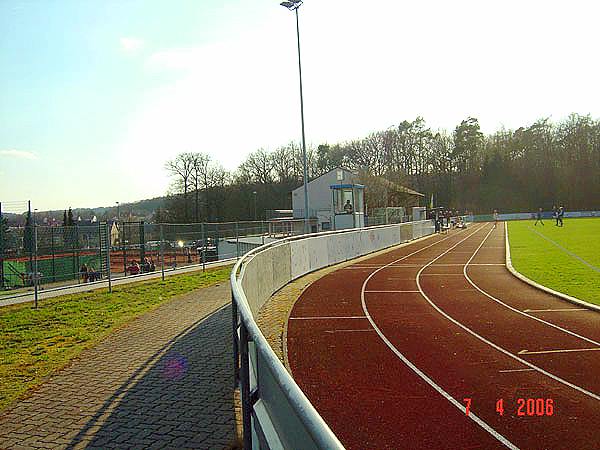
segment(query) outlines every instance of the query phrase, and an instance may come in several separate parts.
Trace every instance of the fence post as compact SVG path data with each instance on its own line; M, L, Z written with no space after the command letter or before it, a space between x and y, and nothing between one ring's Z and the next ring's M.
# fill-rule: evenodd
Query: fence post
M55 258L54 236L54 232L53 231L54 227L50 227L51 237L51 252L52 258L51 262L52 270L52 282L56 282Z
M37 308L38 306L38 262L37 258L38 246L38 238L37 225L34 224L34 231L33 235L34 241L33 245L34 259L34 271L33 275L34 291L34 307Z
M80 258L79 245L79 225L75 225L75 240L76 258L76 262L75 275L79 281Z
M164 241L163 228L163 224L160 224L160 242L161 262L161 274L162 280L163 282L165 278L164 263Z
M204 223L201 223L201 235L202 249L201 253L202 267L203 273L205 270L205 259L206 243L206 239Z
M140 250L140 266L143 261L145 257L145 236L144 221L139 222L139 230Z
M127 257L125 243L125 222L124 222L120 224L122 229L121 230L119 234L120 236L120 242L122 247L123 253L124 277L125 276L127 276Z
M112 293L112 288L111 265L110 255L111 249L111 238L109 226L107 221L107 223L105 223L106 237L107 237L106 242L107 242L106 257L107 272L108 280L109 293Z
M5 285L4 270L4 228L2 212L2 204L0 201L0 289L4 289Z
M239 222L235 222L236 243L236 258L239 259L239 237Z

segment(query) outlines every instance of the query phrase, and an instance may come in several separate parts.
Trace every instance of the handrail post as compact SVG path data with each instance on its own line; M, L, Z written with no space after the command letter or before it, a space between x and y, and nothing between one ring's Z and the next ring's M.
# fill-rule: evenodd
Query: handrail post
M233 292L231 301L232 307L232 322L233 344L233 353L234 375L234 388L236 388L238 384L239 380L239 353L238 330L238 317L237 304Z
M242 412L243 434L243 448L246 450L252 450L252 444L251 419L252 413L252 402L250 396L250 377L249 373L250 369L250 365L248 349L248 335L246 327L242 319L240 326L240 335L241 377L241 392Z

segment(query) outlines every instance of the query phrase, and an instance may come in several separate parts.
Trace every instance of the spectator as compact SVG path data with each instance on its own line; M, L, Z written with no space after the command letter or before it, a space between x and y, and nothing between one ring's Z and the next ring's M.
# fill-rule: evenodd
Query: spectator
M138 263L134 260L130 263L130 265L127 269L130 275L136 275L140 273L140 267Z
M81 265L80 271L80 275L83 281L83 283L87 283L88 281L88 269L85 263Z
M350 202L350 200L347 200L345 206L344 204L344 209L345 213L350 214L353 212L353 207Z
M149 266L149 270L150 272L154 272L156 268L155 265L155 264L152 258L150 258Z

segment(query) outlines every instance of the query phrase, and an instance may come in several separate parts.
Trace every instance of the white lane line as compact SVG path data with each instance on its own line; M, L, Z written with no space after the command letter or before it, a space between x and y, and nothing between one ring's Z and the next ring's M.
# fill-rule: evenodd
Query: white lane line
M293 320L321 320L342 319L366 319L366 316L308 316L304 317L291 317L288 319Z
M591 351L596 351L600 350L600 346L595 348L577 349L562 349L554 350L538 351L534 351L522 350L517 353L523 355L535 354L539 354L560 353L578 352Z
M474 283L467 273L467 268L470 262L475 256L490 235L490 233L488 233L474 254L464 267L463 273L468 282L476 289L483 294L492 300L521 315L525 316L554 328L572 336L576 337L594 345L600 347L600 342L591 339L573 332L569 330L535 316L526 313L503 302L482 289Z
M325 333L330 333L330 334L334 333L343 332L372 332L375 330L371 329L337 329L333 330L326 330Z
M461 273L425 273L421 276L463 276L463 274Z
M505 266L505 264L503 263L471 263L470 266ZM460 264L461 266L464 264Z
M529 312L561 312L582 311L591 311L590 309L586 308L561 308L557 309L526 309L522 311L526 313Z
M590 268L595 271L600 272L600 268L596 267L577 255L566 248L562 246L556 242L528 226L529 229L543 238L547 240L551 243L570 256L578 260Z
M364 282L361 289L361 303L364 311L369 321L378 335L388 347L400 360L453 405L462 412L466 414L466 407L452 396L417 367L400 352L387 338L376 324L370 315L366 306L365 295L366 286L368 282L381 268L371 273ZM496 439L512 450L519 450L516 446L480 418L471 410L467 416ZM458 243L465 240L485 227L485 225L483 225ZM445 241L450 238L445 238L429 246L417 251L416 253L438 243Z
M503 370L499 370L499 373L506 373L521 372L534 371L534 369L528 368L524 369L513 369Z
M578 391L590 397L600 401L600 395L596 394L581 387L571 383L513 354L507 350L481 336L472 330L446 314L429 299L423 291L422 293L430 304L444 316L465 330L489 345L510 357L566 386ZM592 343L600 347L600 343L576 334L567 330L533 316L524 313L502 302L481 289L467 276L467 267L470 261L485 242L491 233L496 228L492 228L488 233L469 261L465 265L463 272L466 279L479 291L493 300L518 313L539 321L553 327ZM419 281L419 274L417 274L417 286L422 290ZM421 271L425 269L426 265Z
M369 290L364 292L368 293L419 293L419 291L417 290Z

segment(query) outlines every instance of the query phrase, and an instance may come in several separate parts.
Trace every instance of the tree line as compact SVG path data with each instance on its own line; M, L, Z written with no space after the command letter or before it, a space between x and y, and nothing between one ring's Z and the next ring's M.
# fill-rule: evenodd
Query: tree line
M557 124L545 118L515 130L501 129L489 136L482 133L477 118L465 118L452 132L431 129L421 117L370 134L363 138L335 144L324 144L307 148L308 177L312 179L337 167L344 167L358 173L367 186L366 201L369 209L384 206L403 206L407 196L398 195L402 185L425 194L424 207L433 193L436 205L480 213L488 213L495 208L503 212L533 211L539 207L546 209L562 203L567 210L600 209L600 122L588 116L574 114ZM180 222L265 219L265 209L291 209L291 191L302 184L302 153L299 144L290 143L271 151L259 149L251 153L234 172L228 172L206 154L190 152L179 154L164 166L174 180L165 207L157 211L155 221ZM380 195L384 186L386 195Z

